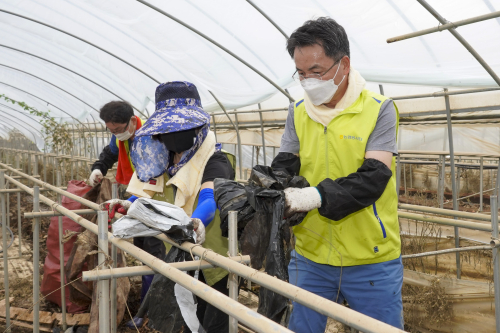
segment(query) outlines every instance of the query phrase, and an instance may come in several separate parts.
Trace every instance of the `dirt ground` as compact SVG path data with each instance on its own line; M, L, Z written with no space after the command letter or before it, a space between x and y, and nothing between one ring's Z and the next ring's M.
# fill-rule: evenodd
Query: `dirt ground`
M438 228L434 225L400 219L401 228L403 232L402 243L403 254L415 253L453 247L454 239L445 237L453 235L453 228L443 227ZM481 281L491 281L492 277L491 260L491 251L477 251L461 254L462 272L462 279L467 279ZM405 268L416 271L443 276L455 274L455 254L450 254L437 257L430 257L408 260L404 261ZM10 280L10 296L14 298L12 306L28 309L32 307L32 276L26 278ZM132 315L136 313L140 305L141 277L131 278L131 288L127 304ZM402 202L432 206L436 206L437 202L435 196L425 194L409 195L408 197L401 195ZM40 256L41 260L40 273L43 277L43 262L47 253L45 241L50 222L50 218L43 218L41 222L41 233ZM17 239L18 228L17 223L17 198L16 194L10 194L10 226ZM32 221L22 218L22 237L24 242L31 247L33 240ZM258 303L258 298L255 294L241 290L239 300L242 304L256 310ZM329 319L326 333L333 333L351 332L348 328L337 322ZM32 211L32 197L21 193L21 213ZM479 236L461 231L461 236L467 238L460 241L462 246L479 244L475 240ZM40 310L57 313L62 310L55 304L41 299ZM475 212L479 209L477 204L471 201L460 204L460 210ZM126 311L124 320L117 331L123 333L136 331L125 327L124 323L130 319L130 315ZM413 328L411 318L404 318L408 325L405 329L415 333L424 331ZM130 266L141 264L128 255L126 264ZM404 297L409 297L420 291L403 289ZM12 332L32 332L32 330L16 327ZM143 326L138 332L157 332ZM0 299L4 299L4 290L0 290ZM6 328L0 322L0 333ZM48 210L50 208L42 205L41 210ZM32 254L28 253L28 261L32 260ZM440 312L447 304L441 304ZM485 205L484 210L488 212L489 206ZM451 203L444 206L451 208ZM440 319L445 320L446 316ZM238 332L245 332L243 329Z

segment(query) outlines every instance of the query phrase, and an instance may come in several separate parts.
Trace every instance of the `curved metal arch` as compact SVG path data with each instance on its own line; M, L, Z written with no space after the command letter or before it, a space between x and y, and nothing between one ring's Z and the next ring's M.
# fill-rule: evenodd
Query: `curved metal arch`
M81 77L86 80L94 84L110 93L123 101L125 101L124 99L110 90L90 79L85 76L74 71L66 67L34 54L21 50L11 47L6 45L0 44L0 47L2 47L22 53L39 59L47 62L66 70L76 75ZM142 115L145 117L147 116L134 106L132 104L132 107Z
M0 125L4 131L5 130L8 135L11 128L12 129L16 130L18 129L14 126L10 124L4 123L0 123ZM25 133L20 132L27 140L32 140L27 137ZM34 134L30 131L28 131L29 133L33 135Z
M0 124L1 125L7 127L7 125L11 127L12 129L17 130L18 130L14 125L5 123L4 123ZM30 130L26 129L29 133L33 136L35 144L36 144L36 137ZM25 133L20 132L26 139L30 140L32 140L28 138Z
M259 55L255 53L251 47L249 47L244 43L240 39L235 33L232 37L234 38L244 47L256 58L274 75L277 77L277 75L274 71ZM187 4L188 3L211 21L216 24L217 24L216 20L212 17L208 15L197 6L190 0L186 0ZM220 25L218 26L222 29L226 32L226 33L231 34L224 26Z
M73 116L69 113L65 111L51 103L33 94L19 88L3 82L1 81L0 80L0 84L2 84L12 88L20 91L36 98L48 104L53 106L62 112L78 122L83 126L85 126L85 124L83 123L78 119ZM90 129L87 125L87 127L90 131Z
M81 41L95 47L100 50L110 55L123 62L147 76L158 84L162 83L155 79L136 67L132 65L124 60L111 53L100 47L90 42L72 34L65 31L39 21L26 17L22 15L1 9L0 8L0 12L2 12L28 20L45 26L56 30ZM182 75L187 75L174 66L171 67ZM150 50L146 45L142 45L147 48L157 56L161 58L162 57L154 52L156 51ZM244 76L241 77L245 80Z
M13 116L4 113L2 116L7 118L4 120L12 122L22 127L26 130L30 132L33 136L36 143L36 138L33 132L24 126L25 125L27 125L34 129L41 134L41 132L37 130L32 126L28 124L24 123L19 123L11 118ZM5 116L10 116L10 118ZM43 136L40 137L43 138Z
M147 50L154 54L157 57L164 61L165 61L165 58L161 55L163 54L159 54L157 50L152 49L148 44L144 43L141 39L133 38L130 36L133 40L134 41L138 43ZM178 72L183 76L185 77L192 76L192 73L187 73L186 75L186 71L182 70L178 67L174 66L169 62L167 62L172 68L174 70ZM79 9L88 13L92 13L86 8L85 8L79 4L77 4L73 3L72 5ZM116 27L101 19L101 21L105 22L106 24L115 30L120 31L118 32L123 33L124 32L117 27ZM200 62L194 57L190 55L189 54L189 58L198 63ZM243 80L248 83L246 80L245 76L240 73L236 71L241 76ZM46 8L50 8L51 7L45 6ZM61 13L60 11L56 13Z
M251 0L246 0L246 2L247 2L253 7L263 16L282 34L288 41L289 37L272 19Z
M58 86L35 75L25 71L0 63L0 66L8 68L25 74L36 78L50 85L51 85L78 100L94 110L98 113L100 113L99 111L78 97L63 89Z
M17 126L19 126L23 128L32 134L34 138L34 139L36 143L36 137L33 132L23 125L26 125L22 123L20 123L16 121L12 117L12 115L9 116L11 117L7 117L5 116L6 114L1 115L6 118L5 121L14 123ZM39 137L42 139L43 139L43 137ZM31 126L30 126L30 127L34 128Z
M23 115L32 120L36 122L38 122L35 118L31 117L29 113L28 114L21 111L15 109L9 106L2 103L0 103L0 107L4 107L9 109L15 112L21 113ZM31 127L36 131L41 134L42 138L43 137L43 133L34 127L27 123L23 123Z
M143 0L135 0L146 6L171 19L180 24L186 28L197 34L211 43L215 45L225 52L233 57L252 70L267 81L272 85L292 102L294 101L293 97L290 95L282 88L276 83L250 64L238 56L234 53L217 42L201 32L192 27L186 23L169 14L155 6Z
M158 80L157 80L145 72L123 59L101 47L98 46L84 39L63 30L42 22L22 15L2 9L0 7L0 12L1 12L22 18L42 25L60 32L79 40L100 50L115 58L128 65L157 83L157 84L162 83Z
M475 50L455 28L451 28L447 31L452 34L465 48L481 65L500 87L500 78L482 57ZM440 24L445 24L449 22L443 17L432 7L424 0L417 0L426 10L440 22Z
M410 21L405 13L395 4L393 0L386 0L389 4L398 14L413 31L417 31L417 29L414 24ZM431 47L429 45L425 39L421 38L419 38L419 40L427 51L433 60L437 63L437 64L439 68L439 62Z

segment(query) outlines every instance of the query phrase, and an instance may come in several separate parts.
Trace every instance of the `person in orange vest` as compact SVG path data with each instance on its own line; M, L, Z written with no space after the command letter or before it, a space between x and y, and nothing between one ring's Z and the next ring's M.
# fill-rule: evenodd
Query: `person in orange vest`
M140 129L143 123L139 117L135 116L131 104L125 101L113 101L104 105L100 110L100 118L105 122L106 128L112 135L109 145L104 148L99 157L99 160L94 163L91 169L92 171L88 182L92 187L96 186L113 166L118 161L116 176L117 183L128 185L135 169L130 159L130 149L135 139L135 132ZM165 244L154 237L135 237L133 240L134 245L159 258L166 252ZM127 200L114 199L107 202L108 203L109 217L113 218L116 211L120 212L120 208L128 209L132 203L137 197L133 196ZM152 281L154 275L142 276L141 302L146 294Z
M112 134L109 145L104 148L99 157L99 160L94 163L91 169L92 171L88 182L92 187L96 186L113 166L118 161L116 177L117 182L121 184L128 185L134 170L133 166L130 161L129 152L129 148L134 140L136 130L140 129L142 125L141 119L134 115L132 106L128 102L122 101L113 101L104 105L100 110L100 118L105 122L106 130Z

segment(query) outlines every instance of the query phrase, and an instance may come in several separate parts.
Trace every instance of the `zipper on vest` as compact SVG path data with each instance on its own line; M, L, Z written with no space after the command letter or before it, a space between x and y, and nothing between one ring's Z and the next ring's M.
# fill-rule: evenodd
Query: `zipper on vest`
M328 141L327 132L327 128L325 125L324 130L324 134L325 148L326 160L325 158L326 170L326 177L329 178L329 164L328 147Z
M375 203L371 206L373 206L374 213L381 227L383 235L383 238L385 238L387 237L386 232L384 225L379 216L377 212Z

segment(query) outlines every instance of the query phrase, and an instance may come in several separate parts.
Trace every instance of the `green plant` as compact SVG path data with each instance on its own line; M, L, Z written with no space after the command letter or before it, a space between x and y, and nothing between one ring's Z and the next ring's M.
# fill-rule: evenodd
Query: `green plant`
M19 106L31 114L41 118L40 123L42 127L42 133L44 137L45 145L44 150L59 151L70 151L73 147L72 135L70 134L69 127L67 123L58 122L55 117L50 116L50 110L46 112L37 109L28 105L24 102L21 102L10 98L3 94L0 94L0 98L2 98L6 101Z

